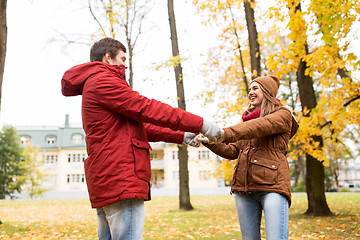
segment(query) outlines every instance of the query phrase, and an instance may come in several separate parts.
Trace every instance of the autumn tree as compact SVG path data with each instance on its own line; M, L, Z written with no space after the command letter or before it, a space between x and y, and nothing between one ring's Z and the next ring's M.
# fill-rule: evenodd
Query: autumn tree
M289 32L288 37L291 41L288 45L268 60L267 68L280 75L290 71L297 71L297 80L302 110L299 116L300 122L300 129L293 142L301 146L297 152L303 152L306 158L306 185L308 197L308 208L306 212L315 216L332 215L326 202L324 180L324 167L330 164L328 150L330 145L325 139L333 141L343 142L347 126L351 126L356 129L359 127L358 109L360 105L355 103L359 94L359 80L352 80L350 70L345 68L349 67L353 70L359 70L359 63L353 52L348 50L350 28L359 15L359 11L353 1L340 1L336 2L325 1L311 1L304 7L301 2L287 1L277 1L276 7L269 10L271 17L276 19L280 22L287 22ZM342 151L348 151L348 147L344 147Z
M143 32L143 22L147 15L151 11L152 1L150 0L88 0L88 4L89 10L93 18L99 26L99 29L95 35L102 35L103 37L120 38L125 38L128 51L129 61L129 84L132 89L133 87L133 78L134 74L133 59L135 55L135 48L139 38Z
M7 27L6 14L7 4L7 0L0 0L0 114L1 112L1 107L2 85L4 72L5 62L6 51L7 41Z
M300 99L303 115L305 117L309 117L312 109L316 107L318 101L316 95L313 78L309 74L307 64L305 58L309 53L309 49L307 41L306 28L306 23L301 10L301 6L299 2L285 1L289 16L289 28L291 32L288 37L292 42L286 47L289 49L287 58L291 61L288 65L293 69L288 69L291 70L296 71L296 77L298 85ZM308 198L309 210L311 205L318 211L315 215L329 215L331 213L326 201L324 182L325 177L323 164L312 154L305 151L306 161L306 176L305 180ZM313 144L323 149L323 139L321 135L314 134L306 136L301 136ZM269 60L270 69L273 69L275 62L270 62Z
M175 63L174 66L175 77L177 93L177 97L178 107L186 111L185 95L184 90L182 69L180 56L179 51L178 41L174 8L173 0L168 0L168 11L170 30L171 36L172 54L174 59L177 59L177 61L172 61ZM193 208L190 201L189 181L188 162L188 154L187 145L183 144L178 146L179 152L178 156L179 158L179 205L180 209L188 210L192 210Z
M325 176L324 165L314 156L306 152L306 188L308 199L308 209L306 213L313 214L317 216L328 215L332 214L326 200L325 191ZM297 79L301 105L305 117L309 117L312 109L316 108L317 102L314 86L314 82L312 76L306 72L308 68L306 59L305 58L309 53L309 49L306 38L306 33L300 30L298 31L290 28L291 30L300 32L301 39L306 41L299 44L300 40L296 39L291 39L298 42L300 48L302 43L302 49L296 49L302 52L300 59L298 59L299 65L297 69ZM297 24L305 24L305 21L301 15L301 3L290 6L290 21L292 20L300 22ZM308 136L313 145L319 146L320 149L323 148L323 139L321 135L315 135L317 134Z
M0 132L0 199L5 199L6 196L14 197L14 193L18 192L19 194L21 191L21 187L24 182L22 176L24 176L26 172L24 165L22 164L23 160L22 149L20 145L20 139L15 128L11 126L4 126Z
M41 196L47 190L42 187L42 182L46 176L41 169L42 164L43 166L43 161L38 159L39 155L39 147L34 148L32 143L28 143L23 150L23 154L24 158L21 164L24 169L26 169L26 173L21 177L23 182L22 191L27 193L31 199L37 196Z

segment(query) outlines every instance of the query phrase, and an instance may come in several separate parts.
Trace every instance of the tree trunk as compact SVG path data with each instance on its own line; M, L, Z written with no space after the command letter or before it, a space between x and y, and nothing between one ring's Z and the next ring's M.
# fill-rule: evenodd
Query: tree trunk
M132 61L133 57L133 53L134 47L131 43L132 39L131 38L131 27L129 21L130 17L129 10L130 12L129 4L130 3L126 2L126 20L125 31L126 39L128 47L129 55L129 77L129 85L133 90L133 63Z
M294 184L294 186L296 186L300 183L298 182L301 181L305 184L306 184L306 170L304 164L303 157L298 155L297 156L294 166L294 174L293 174L295 179ZM302 177L300 180L300 176Z
M310 214L316 216L327 216L332 215L327 203L325 193L325 178L324 167L322 163L312 156L306 153L306 176L305 181L308 200L308 208L305 214ZM303 58L300 61L299 66L297 72L297 79L299 91L300 100L303 112L306 109L310 111L305 114L305 116L309 116L312 109L316 107L317 101L314 88L313 87L313 80L311 76L305 75L305 71L307 67L307 65ZM323 147L323 141L322 136L313 136L313 141L319 143L319 147ZM305 50L305 55L309 53L307 44L305 42L304 46ZM296 11L301 11L301 7L300 2L296 7Z
M239 58L241 67L243 74L243 81L245 86L246 92L248 95L249 93L249 86L244 65L242 52L240 44L240 39L236 28L234 26L233 28L234 34L236 38L237 42L237 46L236 46L239 52ZM233 23L234 21L235 23L235 18L233 13L232 8L230 4L228 4L228 7L230 11Z
M0 114L1 112L1 107L2 85L4 72L5 62L6 51L7 41L7 25L6 16L7 0L0 0Z
M248 32L249 45L250 49L251 67L251 75L252 79L253 79L260 76L261 75L261 71L260 60L261 62L260 53L260 46L258 40L258 34L255 22L254 11L254 10L251 5L256 1L253 0L245 0L244 3L246 19Z
M319 161L310 155L306 154L306 172L307 170L306 179L306 187L308 203L308 208L304 214L310 214L314 216L328 216L333 215L330 210L327 203L325 193L325 186L324 181L325 177L324 170L324 165ZM317 140L321 141L320 139Z
M305 75L305 71L307 67L306 62L302 59L301 58L297 72L297 80L301 105L303 110L306 108L310 110L316 107L317 103L315 92L315 91L313 87L313 79L309 76ZM310 112L305 115L309 116ZM305 46L306 50L307 53L307 46Z
M323 164L309 154L306 154L306 176L305 180L307 196L308 198L308 208L305 214L311 214L315 216L325 216L332 215L327 203L325 195L325 190L324 183L325 179L324 168ZM303 111L306 109L311 110L316 107L317 103L315 92L313 85L313 79L309 76L305 75L306 63L303 59L301 59L297 73L297 78L300 98L301 104ZM323 146L323 140L321 136L313 136L314 141L319 142L319 146ZM308 49L305 44L306 53L308 53ZM306 115L308 116L310 113L309 111Z
M180 183L179 184L179 205L180 209L188 210L192 210L193 208L190 202L189 180L188 171L188 153L186 145L178 146L179 150L179 179ZM178 40L177 35L175 18L174 11L173 0L168 0L168 12L170 28L171 35L172 51L173 57L178 57L179 55ZM182 68L180 63L175 66L176 87L177 91L178 107L184 110L186 110L184 91L183 82Z
M179 208L181 209L188 210L192 210L193 208L190 201L189 179L188 168L188 153L187 146L184 144L178 146L179 152L179 179L180 183L179 192Z
M128 78L130 88L134 89L133 88L133 64L132 60L133 56L133 46L131 44L131 39L128 38L127 40L129 52L129 60L128 58L129 64L129 80Z
M304 185L306 182L306 167L304 165L304 161L303 157L298 157L299 169L301 173L302 178Z

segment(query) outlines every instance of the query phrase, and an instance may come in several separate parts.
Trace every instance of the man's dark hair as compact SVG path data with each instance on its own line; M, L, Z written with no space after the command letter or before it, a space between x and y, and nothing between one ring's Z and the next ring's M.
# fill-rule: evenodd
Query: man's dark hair
M110 53L110 56L112 59L115 58L119 51L120 50L121 50L125 53L126 53L126 49L124 45L121 42L111 38L104 38L94 43L90 51L90 60L91 62L98 61L102 61L102 60L106 53Z

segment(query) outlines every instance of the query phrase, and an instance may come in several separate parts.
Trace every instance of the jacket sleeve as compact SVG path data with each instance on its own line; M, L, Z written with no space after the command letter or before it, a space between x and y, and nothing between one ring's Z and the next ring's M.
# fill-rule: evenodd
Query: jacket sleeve
M166 127L176 131L179 130L185 132L199 133L202 127L203 121L202 117L192 114L179 108L174 108L169 105L153 99L149 99L141 95L137 92L131 89L124 80L114 74L106 73L101 78L101 80L96 82L96 93L99 101L105 108L124 115L127 117L139 122L150 123L157 126Z
M151 142L155 142L164 141L164 142L182 144L184 136L184 132L179 131L175 131L168 128L164 128L160 127L147 123L144 124L144 125L147 135L149 141Z
M235 142L239 140L248 140L252 139L266 136L273 135L285 132L291 132L292 126L292 116L290 111L284 107L283 107L278 110L264 117L260 117L256 119L250 120L224 129L226 137L224 141L227 142Z
M224 158L231 160L238 158L239 153L239 149L237 144L235 143L225 144L227 143L219 143L211 144L203 143L204 147L205 146L213 152L218 155Z

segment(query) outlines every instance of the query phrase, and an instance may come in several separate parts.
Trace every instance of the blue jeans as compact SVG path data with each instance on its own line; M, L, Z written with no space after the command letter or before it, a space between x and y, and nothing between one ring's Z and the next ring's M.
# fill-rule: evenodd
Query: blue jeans
M239 223L243 240L260 240L261 238L260 228L262 215L262 210L264 210L266 231L267 240L279 240L288 239L288 229L289 207L286 197L278 193L266 192L256 192L247 195L243 195L236 192L234 194Z
M139 240L143 239L143 231L145 216L144 199L128 199L123 201L122 201L97 209L98 223L98 234L99 240Z

